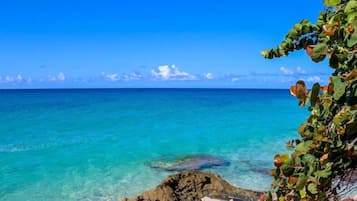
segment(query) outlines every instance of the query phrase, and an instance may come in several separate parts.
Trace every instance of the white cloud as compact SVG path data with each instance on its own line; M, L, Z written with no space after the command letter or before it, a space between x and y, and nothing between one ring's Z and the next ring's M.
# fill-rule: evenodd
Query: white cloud
M232 77L231 80L232 82L236 82L240 80L240 78L238 77Z
M161 78L164 79L169 79L170 77L170 71L171 71L170 67L167 65L163 66L159 66L157 71L153 70L151 70L151 74L155 77Z
M312 76L310 77L309 77L305 80L308 82L320 82L323 80L318 76Z
M59 72L57 76L49 75L47 77L47 81L62 81L66 80L65 74L63 72ZM30 83L32 81L31 77L30 79ZM41 79L40 82L42 81Z
M141 80L143 77L143 75L142 74L137 72L133 72L129 74L120 75L116 73L107 74L103 72L101 73L104 78L109 81L117 81L121 80L126 81Z
M19 82L20 82L24 79L23 78L21 74L19 74L17 75L15 80Z
M306 70L305 70L299 66L295 69L297 70L293 70L285 67L280 67L280 70L281 74L289 76L298 75L303 75L307 74Z
M60 81L64 81L66 79L64 74L65 73L61 72L57 75L57 79Z
M18 74L15 76L7 75L3 76L0 76L0 82L5 83L9 83L18 82L16 83L25 82L29 80L25 78L24 78L22 74Z
M123 78L125 81L137 80L141 80L143 78L142 74L135 72L133 72L129 75L124 75Z
M306 74L306 71L300 67L297 67L296 72L300 74Z
M155 79L168 80L197 80L197 77L186 72L182 71L181 71L174 65L170 66L166 65L162 66L160 66L155 70L151 70L151 74Z
M208 72L209 73L206 73L204 74L205 78L209 80L214 79L214 78L213 74Z
M228 74L226 74L221 77L216 77L216 79L220 80L224 80L234 82L240 81L245 75L242 75L230 73Z
M4 79L6 83L7 82L11 82L15 81L15 78L11 76L7 75L6 75Z
M293 71L287 68L283 67L282 68L281 66L280 71L283 75L292 75L295 73Z
M112 74L106 74L104 75L107 80L112 81L116 81L120 80L120 78L118 74L114 73Z
M23 78L21 74L17 74L19 75L13 76L7 75L3 77L0 77L0 81L3 82L9 83L12 82L19 82L23 81Z
M56 81L58 79L54 76L50 75L48 75L48 79L46 80L51 81Z

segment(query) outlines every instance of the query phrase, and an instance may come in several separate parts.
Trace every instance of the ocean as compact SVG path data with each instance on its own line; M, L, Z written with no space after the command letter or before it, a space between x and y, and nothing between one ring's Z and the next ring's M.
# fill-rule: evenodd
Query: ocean
M235 186L261 191L269 189L271 178L267 173L273 166L272 162L274 154L286 152L285 144L289 139L298 138L297 129L308 115L306 108L300 108L296 99L290 95L288 90L248 89L58 89L54 90L0 90L0 201L83 200L117 200L125 196L129 197L154 187L168 175L174 173L149 167L149 162L166 155L207 154L222 158L230 163L228 166L218 166L203 170L220 174L225 179Z

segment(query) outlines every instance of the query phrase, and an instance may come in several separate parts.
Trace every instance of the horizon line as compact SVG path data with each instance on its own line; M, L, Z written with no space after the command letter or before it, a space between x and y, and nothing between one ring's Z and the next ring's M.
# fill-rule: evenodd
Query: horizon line
M0 91L15 90L80 90L82 89L87 90L106 89L233 89L252 90L290 90L287 88L250 88L222 87L75 87L71 88L0 88Z

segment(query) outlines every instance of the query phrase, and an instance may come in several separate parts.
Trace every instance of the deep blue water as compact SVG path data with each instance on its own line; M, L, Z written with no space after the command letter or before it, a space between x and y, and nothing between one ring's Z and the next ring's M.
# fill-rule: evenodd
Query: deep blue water
M124 196L131 196L155 186L170 173L148 167L147 162L163 155L172 154L211 154L228 160L231 165L207 169L207 171L218 173L234 185L257 190L267 190L272 179L265 173L272 167L272 159L275 153L285 151L284 145L287 140L297 137L296 130L307 114L306 109L297 107L297 100L291 97L288 90L216 89L78 89L74 90L0 90L0 201L15 200L117 200Z

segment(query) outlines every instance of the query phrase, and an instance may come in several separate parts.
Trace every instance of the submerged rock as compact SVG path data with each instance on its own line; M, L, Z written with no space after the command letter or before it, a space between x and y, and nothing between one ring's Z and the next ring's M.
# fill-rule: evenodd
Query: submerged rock
M208 198L222 200L249 201L254 201L258 200L261 193L242 189L234 187L224 180L219 176L215 174L192 170L190 171L185 171L177 174L171 175L163 181L155 189L147 191L131 199L127 198L122 199L122 201L197 201Z
M198 170L206 168L208 168L216 166L225 166L229 165L229 162L223 159L214 156L203 154L198 154L194 155L167 155L152 161L148 163L149 166L153 168L157 168L168 171L177 171L194 170Z

